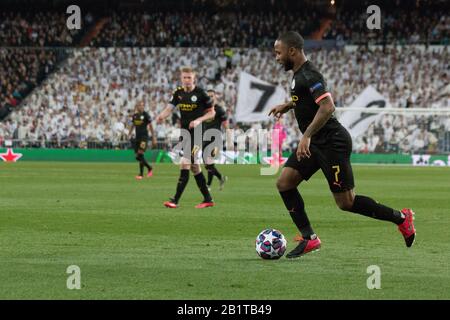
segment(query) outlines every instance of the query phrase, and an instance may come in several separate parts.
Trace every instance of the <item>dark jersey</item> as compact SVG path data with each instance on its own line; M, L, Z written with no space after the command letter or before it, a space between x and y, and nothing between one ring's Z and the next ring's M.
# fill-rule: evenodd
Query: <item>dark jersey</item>
M178 87L174 92L170 104L171 104L179 109L181 118L181 127L184 129L189 129L189 123L194 120L204 115L206 111L212 107L212 100L202 88L196 87L190 92L186 92L183 87Z
M303 134L313 120L317 112L319 107L318 103L323 99L327 97L331 97L331 94L328 92L326 83L322 75L310 61L306 61L294 75L291 84L291 98L295 105L294 109L296 118L301 131ZM326 142L327 137L330 132L342 128L342 127L338 121L333 115L319 131L311 137L311 143L321 144Z
M147 138L148 136L148 131L147 127L150 122L151 124L151 119L150 115L146 112L145 111L142 113L135 113L132 118L133 125L135 126L136 138L137 139L143 138Z
M227 120L227 117L225 109L221 106L219 105L215 105L214 108L216 113L214 118L203 122L203 130L205 131L212 128L220 130L221 128L222 123Z

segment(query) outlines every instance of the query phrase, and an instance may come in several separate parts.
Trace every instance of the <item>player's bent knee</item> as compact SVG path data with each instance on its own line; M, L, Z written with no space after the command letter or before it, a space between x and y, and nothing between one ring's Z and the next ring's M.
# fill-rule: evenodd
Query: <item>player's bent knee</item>
M348 190L348 191L336 193L333 193L334 198L337 205L341 210L346 211L351 211L353 207L355 196L353 190Z
M281 179L279 178L276 183L276 186L279 192L287 191L297 187L298 186L294 185L288 181L284 180L286 179Z
M339 208L344 211L349 211L352 209L353 205L353 199L349 198L344 198L346 199L336 199L336 203Z
M196 164L192 164L194 165L191 165L191 170L193 173L195 175L201 172L201 168L200 165Z
M291 190L297 188L299 185L303 180L301 174L296 170L288 167L284 167L281 174L277 179L276 186L279 192L281 192Z

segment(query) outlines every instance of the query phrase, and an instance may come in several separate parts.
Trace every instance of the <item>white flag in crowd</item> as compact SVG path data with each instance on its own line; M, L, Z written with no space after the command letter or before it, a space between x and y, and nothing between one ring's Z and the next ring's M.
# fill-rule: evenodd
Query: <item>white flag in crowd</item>
M358 137L366 131L369 125L381 117L384 113L372 113L352 110L354 111L342 111L344 112L337 117L342 124L350 133L353 138ZM367 108L369 112L371 107L384 108L390 108L391 106L387 100L376 89L371 86L367 86L363 91L353 102L349 107L352 108Z
M279 104L286 102L288 96L285 90L280 86L276 86L261 80L245 72L241 72L239 82L237 103L235 117L237 122L256 122L269 120L268 114L271 108Z

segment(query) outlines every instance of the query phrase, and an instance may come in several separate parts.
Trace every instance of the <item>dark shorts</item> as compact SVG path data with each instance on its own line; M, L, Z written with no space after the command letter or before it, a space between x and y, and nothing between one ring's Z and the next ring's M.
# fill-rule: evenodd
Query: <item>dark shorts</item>
M350 190L354 188L354 179L350 159L352 148L352 142L350 134L343 128L329 133L326 144L320 145L311 143L310 147L311 157L301 159L299 162L294 151L285 164L285 167L293 168L299 172L304 180L308 180L313 175L320 169L321 169L327 180L330 190L334 193L342 192Z
M146 138L139 138L135 140L135 145L134 147L135 153L142 152L140 153L145 153L146 150L148 145L148 139Z
M211 150L207 150L206 149L210 144L214 144L214 142L215 138L213 137L211 141L203 141L202 150L202 154L205 161L207 157L212 158L214 158L218 156L219 154L220 148L216 146ZM209 149L212 147L212 146L208 148ZM206 152L208 153L205 153Z

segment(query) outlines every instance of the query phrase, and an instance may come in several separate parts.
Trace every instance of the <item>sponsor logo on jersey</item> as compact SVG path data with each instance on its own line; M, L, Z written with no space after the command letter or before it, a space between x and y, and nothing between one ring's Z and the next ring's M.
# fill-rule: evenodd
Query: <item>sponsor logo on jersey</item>
M180 111L191 111L197 108L198 105L196 104L179 104L177 105Z

